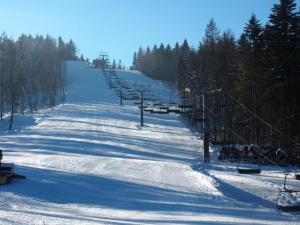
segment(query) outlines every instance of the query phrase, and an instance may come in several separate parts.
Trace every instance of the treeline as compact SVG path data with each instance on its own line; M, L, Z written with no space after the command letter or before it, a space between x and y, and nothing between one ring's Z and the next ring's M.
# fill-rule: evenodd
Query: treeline
M65 81L62 62L66 60L73 60L77 59L76 54L76 48L72 40L67 43L65 43L60 36L57 40L48 35L45 37L38 35L34 37L30 35L22 35L15 41L3 33L0 38L0 115L2 123L5 112L11 112L10 121L10 130L13 120L13 116L16 111L24 114L25 110L31 112L37 111L41 107L53 107L59 102L63 102L65 98L64 87Z
M213 19L209 21L203 38L198 49L191 48L186 39L180 47L177 43L173 49L169 45L144 49L140 48L133 58L133 68L138 70L156 79L173 80L182 97L187 94L183 90L193 90L188 93L189 98L197 97L206 88L208 95L206 104L209 109L209 126L215 139L233 139L237 138L245 140L250 143L271 143L277 145L289 145L299 143L300 95L299 89L300 85L300 18L295 0L280 0L278 4L274 4L267 23L264 27L254 14L245 25L242 35L237 41L230 30L220 33ZM201 105L199 98L194 98L193 105ZM218 92L213 90L223 90Z
M107 69L120 70L124 70L126 69L125 66L122 65L122 60L120 59L118 60L118 64L117 64L115 59L113 59L112 64L110 61L107 55L104 56L106 57L103 57L99 56L98 58L94 59L91 65L91 66L95 68L99 68L104 70ZM80 58L81 61L85 61L82 55Z
M175 48L171 48L169 44L165 47L162 43L159 48L155 45L151 50L148 46L145 50L140 47L138 53L134 53L133 60L133 64L132 68L140 71L154 79L169 81L175 81L176 69L179 57L180 47L178 43L176 43Z

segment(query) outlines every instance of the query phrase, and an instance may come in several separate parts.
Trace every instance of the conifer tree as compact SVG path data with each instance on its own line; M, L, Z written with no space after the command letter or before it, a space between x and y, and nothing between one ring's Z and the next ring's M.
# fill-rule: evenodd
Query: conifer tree
M26 35L22 34L16 41L8 38L3 34L0 39L0 101L1 121L2 123L3 113L11 112L10 130L13 124L14 113L19 112L23 114L28 110L30 112L36 111L40 107L51 107L55 105L60 97L62 103L64 99L64 72L61 66L63 61L73 59L76 51L74 43L69 45L74 47L67 49L60 37L57 42L48 35L45 37L37 35L34 39L31 35ZM72 54L65 53L72 49Z
M182 91L189 86L189 78L191 74L190 55L190 48L188 43L186 39L185 39L180 49L179 58L177 66L177 71L176 82L177 88L181 91Z
M296 34L299 34L299 25L297 28L297 19L299 15L296 11L296 2L293 0L280 0L279 4L274 4L269 18L270 18L265 30L266 58L266 73L269 92L269 98L273 109L277 108L277 110L273 112L273 119L276 120L276 125L290 136L296 136L299 132L299 126L295 126L297 121L296 116L299 112L296 104L299 94L297 91L299 76L299 65L297 61L298 50L296 46L299 41Z
M135 51L133 57L133 61L132 65L133 69L136 69L137 67L137 59L138 61L137 57L137 53Z

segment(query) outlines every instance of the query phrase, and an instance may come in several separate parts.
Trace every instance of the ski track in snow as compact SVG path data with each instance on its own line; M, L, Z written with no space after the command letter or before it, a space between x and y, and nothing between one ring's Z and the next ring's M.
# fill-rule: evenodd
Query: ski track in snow
M29 127L18 132L1 132L1 147L4 151L4 162L15 162L17 172L27 176L26 180L18 180L8 185L0 186L0 224L123 224L285 224L300 224L300 215L278 212L274 204L282 179L277 176L271 176L267 173L260 176L239 175L232 169L220 164L215 166L202 164L201 142L181 121L177 115L150 115L145 112L145 127L139 127L139 112L136 106L125 102L124 106L120 107L116 96L107 86L100 70L91 69L81 62L68 62L67 72L68 78L67 103L51 110L46 110L35 116L38 124L31 123ZM139 73L118 71L119 76L151 83L155 91L163 90L150 79Z

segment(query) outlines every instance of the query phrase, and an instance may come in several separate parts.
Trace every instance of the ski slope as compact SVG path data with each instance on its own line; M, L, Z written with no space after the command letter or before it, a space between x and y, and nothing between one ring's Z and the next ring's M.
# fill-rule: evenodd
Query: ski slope
M178 115L157 115L145 114L145 127L139 127L139 109L130 102L125 102L125 106L118 106L119 101L114 92L108 88L101 71L96 69L92 69L80 62L67 62L67 102L51 110L45 110L33 116L34 122L8 133L2 129L0 146L4 151L4 162L14 162L18 173L26 175L27 180L18 180L8 185L0 186L0 224L73 224L210 224L300 224L300 215L295 213L283 213L276 210L274 203L282 180L276 169L271 167L261 175L254 177L250 175L238 175L233 166L221 164L202 164L202 143L190 130ZM153 81L141 74L119 71L120 76L146 83L150 81L155 91L163 93L163 89L158 82ZM17 117L17 124L22 124L22 117ZM299 184L293 183L294 187Z

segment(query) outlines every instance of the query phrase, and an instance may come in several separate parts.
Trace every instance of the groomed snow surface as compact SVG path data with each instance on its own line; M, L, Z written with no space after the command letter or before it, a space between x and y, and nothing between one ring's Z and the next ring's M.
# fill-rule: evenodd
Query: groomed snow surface
M29 126L18 125L19 128L9 133L1 128L1 147L4 152L4 162L12 162L16 164L16 172L27 176L27 180L16 180L9 184L0 186L0 224L50 224L88 225L93 224L208 224L212 225L227 224L300 224L300 213L284 213L277 210L275 204L279 188L283 182L283 174L278 167L265 167L261 175L239 175L234 165L217 163L213 161L209 164L202 164L202 142L190 130L179 115L153 115L145 113L145 126L141 128L139 124L139 110L131 102L125 101L125 106L118 106L119 101L114 92L108 88L101 70L93 69L80 62L67 62L67 102L51 110L46 110L34 116L32 121L28 116L24 119ZM139 76L139 82L149 80L142 74L132 73L132 78ZM295 189L300 184L289 180ZM130 71L125 76L130 79ZM152 80L152 87L156 83ZM22 117L15 118L22 121Z

